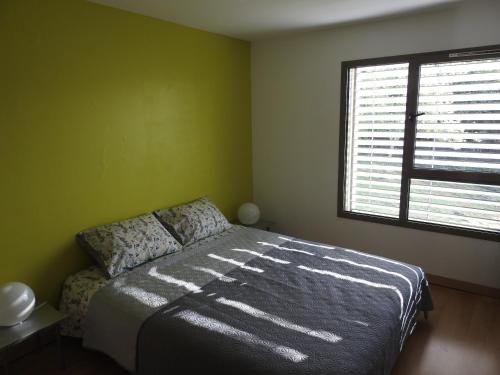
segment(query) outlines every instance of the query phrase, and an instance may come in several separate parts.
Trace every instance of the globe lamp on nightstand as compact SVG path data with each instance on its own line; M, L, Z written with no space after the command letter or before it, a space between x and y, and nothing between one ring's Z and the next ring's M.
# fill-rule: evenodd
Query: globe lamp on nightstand
M35 296L32 289L28 285L18 282L10 282L0 286L0 327L7 327L16 325L27 319L32 312L35 306Z
M252 225L258 222L258 221L260 217L260 211L258 207L258 206L253 203L249 202L248 202L241 205L238 210L238 218L240 223L244 225Z

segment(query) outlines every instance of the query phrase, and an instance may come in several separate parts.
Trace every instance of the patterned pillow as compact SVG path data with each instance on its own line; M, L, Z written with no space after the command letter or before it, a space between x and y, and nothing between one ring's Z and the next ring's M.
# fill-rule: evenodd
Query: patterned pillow
M135 218L89 229L77 234L77 242L95 258L109 277L114 277L143 263L166 254L172 253L182 248L176 240L160 223L153 214L146 214Z
M207 198L202 198L193 202L171 208L155 211L154 213L160 221L176 238L180 243L186 246L210 236L218 234L230 228L231 225L215 205Z

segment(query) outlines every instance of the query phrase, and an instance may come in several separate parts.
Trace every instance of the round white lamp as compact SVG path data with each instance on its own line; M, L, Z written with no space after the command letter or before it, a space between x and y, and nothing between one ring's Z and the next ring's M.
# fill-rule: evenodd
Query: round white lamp
M258 207L258 206L253 203L249 202L248 202L241 205L238 210L238 218L240 223L246 225L252 225L258 222L258 221L260 217L260 211Z
M23 321L29 317L35 306L35 297L32 289L28 285L18 282L10 282L0 286L0 326L8 327L9 326L13 326Z

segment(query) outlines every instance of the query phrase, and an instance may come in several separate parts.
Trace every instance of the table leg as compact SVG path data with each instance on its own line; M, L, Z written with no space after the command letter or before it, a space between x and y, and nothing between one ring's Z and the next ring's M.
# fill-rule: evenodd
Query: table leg
M60 332L60 329L59 324L56 329L56 336L58 351L59 352L60 368L63 370L67 369L66 368L65 358L63 349L62 344L62 340Z
M1 358L2 360L2 366L4 369L4 375L8 375L9 373L8 355L8 351L7 350Z
M37 332L36 337L37 342L37 346L36 350L40 351L42 348L42 344L41 333L39 332Z

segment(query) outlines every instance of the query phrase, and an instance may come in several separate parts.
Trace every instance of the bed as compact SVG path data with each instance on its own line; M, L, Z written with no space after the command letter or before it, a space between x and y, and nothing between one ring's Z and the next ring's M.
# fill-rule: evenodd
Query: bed
M233 226L228 230L185 247L181 251L160 257L109 280L97 266L82 271L68 278L64 285L60 309L70 316L63 328L63 334L83 338L83 345L87 348L104 352L126 369L140 374L181 373L215 371L224 374L389 374L405 342L414 329L418 312L432 310L432 302L425 274L419 267L353 250L312 242L241 226Z

